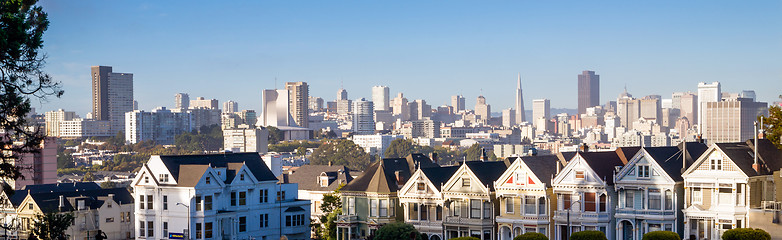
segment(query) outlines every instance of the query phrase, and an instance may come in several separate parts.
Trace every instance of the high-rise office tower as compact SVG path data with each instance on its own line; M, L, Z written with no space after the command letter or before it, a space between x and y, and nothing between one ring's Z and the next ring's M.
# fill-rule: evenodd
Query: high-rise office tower
M425 100L419 99L409 102L408 106L410 118L410 120L422 120L426 118L431 117L431 105L428 105Z
M687 94L684 92L675 92L672 94L671 103L671 108L680 109L681 109L681 99L684 94Z
M515 106L515 119L514 124L519 124L526 121L525 116L525 112L523 98L522 90L521 86L520 73L518 74L517 83L516 95Z
M408 101L405 97L404 99L403 93L398 93L397 97L393 99L392 110L392 112L395 118L400 119L403 121L406 121L410 119L410 111Z
M743 90L739 95L739 97L743 98L747 98L753 100L751 101L756 101L756 95L754 90Z
M768 115L768 104L765 102L755 102L748 98L733 98L717 102L705 102L702 123L708 127L703 130L703 136L708 143L741 142L745 141L754 137L754 123L759 115Z
M262 112L258 123L262 126L272 126L276 127L281 126L291 126L293 121L289 112L289 94L287 90L265 89L262 93Z
M506 109L502 110L502 124L504 127L508 127L508 128L513 126L516 125L515 120L516 117L515 110L511 108Z
M237 102L230 100L226 102L224 102L223 107L223 112L226 113L234 113L239 111L239 107Z
M599 103L600 99L599 90L599 75L596 75L594 71L585 70L580 74L578 76L578 114L584 114L587 108L600 105Z
M456 113L461 112L465 110L465 100L464 96L460 95L455 95L451 97L451 103L453 108Z
M687 118L687 122L691 124L698 121L698 113L697 115L698 107L698 96L692 93L683 93L680 98L680 117Z
M348 94L346 90L342 88L340 88L337 92L337 100L348 100Z
M324 106L323 107L324 103L323 98L310 96L309 99L309 108L311 112L318 112L322 110Z
M550 100L548 99L537 99L533 100L533 123L536 128L539 128L539 124L548 121L550 118ZM544 121L540 121L538 120L542 118L546 120Z
M700 135L701 134L705 134L707 127L707 123L703 122L706 113L705 110L707 102L719 102L721 99L721 87L719 82L715 82L709 83L700 82L698 85L698 120L697 122Z
M286 82L286 89L289 93L289 110L292 117L297 126L305 128L309 127L308 123L309 119L309 107L308 103L309 97L309 91L308 86L306 82Z
M111 123L110 130L115 133L124 130L125 122L125 113L133 110L133 73L118 73L112 72L112 66L91 66L92 88L92 102L93 106L92 113L93 119L98 120L106 120Z
M632 123L640 118L640 100L633 98L631 94L628 93L626 88L623 93L619 95L619 97L617 100L617 112L616 116L619 117L619 122L621 127L632 128Z
M175 109L188 109L190 100L189 95L186 93L177 93L175 96Z
M390 104L389 102L390 98L389 88L386 86L376 86L372 87L372 101L374 104L376 110L386 111L389 110Z
M640 100L640 118L654 119L657 120L658 125L661 119L661 103L660 99L652 96L646 96ZM639 119L634 119L630 121L638 120Z
M477 97L475 108L475 115L480 116L481 121L485 124L489 124L488 123L491 117L490 114L491 114L491 110L490 105L486 104L486 99L482 95Z
M363 98L353 101L353 114L352 112L353 120L353 132L358 135L366 135L373 134L375 129L374 114L374 105L372 101L368 101Z

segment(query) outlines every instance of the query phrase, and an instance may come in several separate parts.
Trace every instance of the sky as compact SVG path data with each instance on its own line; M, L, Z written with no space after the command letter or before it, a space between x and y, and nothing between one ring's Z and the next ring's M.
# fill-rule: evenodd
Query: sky
M377 85L389 86L392 97L402 91L408 100L423 99L433 106L450 105L450 95L465 95L468 108L473 108L477 95L484 95L495 113L513 106L517 74L521 74L526 110L531 109L532 99L549 98L552 108L577 108L577 75L584 70L593 70L600 75L600 103L615 99L625 88L636 97L654 94L669 98L674 91L697 91L698 82L721 82L723 92L739 92L746 89L755 90L759 101L774 102L782 92L782 2L778 1L378 1L73 1L41 0L39 4L48 12L51 23L44 37L44 52L48 57L45 71L61 82L65 96L32 103L38 112L65 109L83 116L91 109L90 65L113 66L114 71L134 73L134 96L142 110L173 106L175 93L184 92L194 97L238 102L240 109L261 110L261 90L285 87L284 82L305 81L310 85L310 95L333 101L340 86L347 90L350 99L371 98L371 87Z

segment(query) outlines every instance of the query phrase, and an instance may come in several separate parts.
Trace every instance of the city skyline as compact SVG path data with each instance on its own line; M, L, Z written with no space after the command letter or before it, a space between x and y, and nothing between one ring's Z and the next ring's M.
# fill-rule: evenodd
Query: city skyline
M260 110L263 89L283 88L285 82L307 82L311 87L309 95L331 100L334 91L342 86L350 93L349 99L371 98L371 86L388 85L391 97L402 91L408 99L423 99L433 106L449 105L451 95L462 95L471 100L482 94L496 110L514 107L515 92L510 90L519 71L524 79L525 109L531 109L532 99L549 98L552 108L577 108L576 77L582 70L593 70L601 75L600 103L615 99L625 85L636 96L658 94L667 99L674 92L696 91L698 82L722 82L725 92L756 91L758 101L776 102L775 89L782 89L779 66L782 47L777 43L782 33L757 22L782 23L782 17L775 13L782 7L776 1L748 6L738 3L702 4L693 3L635 4L628 5L572 3L563 6L528 3L506 3L470 11L473 5L458 2L448 6L442 19L417 22L403 19L390 23L391 16L378 13L385 7L396 9L404 6L369 4L319 6L315 3L293 5L265 3L238 3L249 5L234 8L239 19L228 18L228 11L215 11L215 22L192 28L202 22L196 18L214 7L207 4L184 7L183 11L170 11L172 3L120 3L80 2L69 4L42 2L52 22L45 38L45 52L49 55L47 71L64 84L65 97L43 103L33 102L39 113L62 108L82 116L90 110L89 67L96 65L113 66L116 71L134 73L134 99L139 99L139 109L150 110L158 106L173 107L173 96L181 91L192 96L236 101L245 109ZM441 7L425 3L412 4L412 11L395 11L407 17L419 19ZM345 17L320 21L324 16L319 7L326 7ZM273 17L283 13L295 14L301 18L272 23ZM318 34L323 37L311 40L285 41ZM468 23L448 14L469 14ZM243 26L260 29L238 33L232 32ZM123 24L132 26L121 30L101 30ZM231 91L212 91L214 82ZM229 26L241 20L251 22L241 26ZM225 37L214 37L199 30L218 33ZM261 9L264 14L241 14ZM467 108L474 109L474 101L468 101ZM519 14L495 14L517 10ZM436 39L452 39L447 45ZM97 27L80 28L89 22ZM588 17L578 22L571 22L578 17ZM133 49L152 48L142 53ZM548 17L536 12L553 13ZM326 50L310 51L328 46ZM385 39L401 33L400 37ZM343 22L350 26L338 27ZM613 20L626 17L622 22Z

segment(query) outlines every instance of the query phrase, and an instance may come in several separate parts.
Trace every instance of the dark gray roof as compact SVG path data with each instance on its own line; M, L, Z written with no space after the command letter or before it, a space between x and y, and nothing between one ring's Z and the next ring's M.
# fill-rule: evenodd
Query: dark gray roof
M464 163L470 169L483 185L488 185L490 189L494 190L494 186L493 182L497 180L505 171L508 167L507 162L503 161L468 161ZM516 159L506 159L510 162Z
M747 176L751 177L755 176L772 174L774 170L779 170L779 166L782 165L782 160L779 156L782 152L776 148L770 147L762 141L759 141L758 156L758 161L762 167L757 172L752 166L754 163L754 140L749 140L745 142L725 143L715 143Z
M423 173L435 187L439 190L441 189L441 185L448 181L458 169L460 166L448 166L444 167L438 167L422 168L421 170Z
M277 179L263 161L258 153L225 153L223 154L187 155L163 155L159 157L180 186L194 186L203 174L205 170L205 166L210 166L214 168L227 168L226 175L226 183L230 183L235 176L237 171L245 164L250 172L260 181L277 181Z
M587 164L594 170L597 175L609 185L613 185L613 175L616 170L616 166L625 166L621 159L619 155L616 151L606 151L604 152L579 152Z
M642 147L620 147L616 149L616 151L621 160L622 160L623 164L627 164L636 154L641 148Z
M29 195L43 212L63 212L76 210L76 200L83 199L85 200L85 205L90 209L95 209L101 207L107 199L109 194L113 194L114 201L120 204L131 204L135 201L127 188L112 188L110 189L102 189L81 191L65 192L55 192L33 193ZM60 196L65 197L64 205L62 209L59 208L59 200ZM13 205L18 208L20 203Z
M683 181L681 174L683 165L682 152L682 143L677 146L657 147L645 147L644 149L654 161L656 161L671 178L676 182ZM696 142L691 142L686 144L687 148L687 155L685 169L690 167L705 151L708 148L705 144Z
M573 157L578 153L576 152L560 152L555 155L556 156L557 156L559 160L561 165L563 166L567 165L568 162L573 159Z
M528 166L533 173L544 183L546 187L551 187L551 181L553 177L556 173L557 164L559 164L559 158L554 155L541 155L537 156L527 156L521 157L521 161Z
M353 171L344 166L313 165L306 165L293 169L286 174L288 183L298 183L298 188L301 190L326 191L333 191L337 189L341 182L347 183L351 182L354 178L349 174ZM330 179L327 187L321 187L318 180L321 174L326 174Z
M782 151L775 146L770 140L766 139L758 139L758 155L764 163L767 170L771 172L779 170L782 166ZM754 139L752 139L747 141L747 143L754 147Z
M101 189L99 185L94 182L74 182L72 183L41 184L33 185L27 185L18 190L11 196L9 196L12 204L16 206L22 202L28 194L47 193L73 192L82 191L93 190L97 190Z

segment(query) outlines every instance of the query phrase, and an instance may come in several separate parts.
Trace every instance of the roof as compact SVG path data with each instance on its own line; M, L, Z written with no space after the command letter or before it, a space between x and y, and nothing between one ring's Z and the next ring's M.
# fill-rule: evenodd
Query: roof
M287 183L297 183L300 190L323 191L333 191L337 189L341 183L349 183L354 179L350 174L352 170L344 166L314 165L305 165L298 168L290 170L285 176L287 176ZM317 179L321 176L322 173L329 177L329 182L328 186L322 188Z
M642 147L620 147L615 150L620 158L622 160L623 164L627 164L636 154L641 148Z
M782 150L778 149L770 140L763 138L765 139L758 139L758 155L762 160L764 164L768 167L767 171L768 170L772 172L781 168L782 168ZM750 144L754 146L754 140L748 140L746 144Z
M625 165L622 161L618 153L614 151L605 151L603 152L579 152L579 153L592 170L609 185L613 185L613 175L616 170L616 166L620 166L620 167Z
M179 186L194 186L204 173L207 166L214 168L227 168L226 175L226 183L230 183L233 179L237 172L242 166L246 166L258 181L277 181L277 179L261 158L259 154L250 152L251 153L229 153L215 154L193 155L161 155L160 159L170 172L172 177L176 180Z
M541 155L539 156L529 156L521 157L521 160L545 185L547 187L551 187L551 181L557 170L557 165L559 160L558 156L552 155Z
M779 169L782 164L781 155L782 151L773 147L768 146L770 143L765 143L759 140L758 149L758 161L761 165L760 171L756 171L752 166L754 163L754 140L749 140L745 142L723 143L715 143L738 167L740 169L749 177L772 174L774 170Z
M573 157L578 153L576 152L560 152L556 154L556 155L563 166L567 165L568 162L573 159Z
M683 181L682 174L683 161L682 156L682 143L677 146L655 147L645 147L644 149L648 154L650 158L654 159L670 177L676 182ZM702 143L692 142L686 144L687 148L687 153L685 169L692 165L705 151L708 147Z
M27 185L18 190L11 196L9 196L12 204L16 206L22 202L28 194L47 193L71 192L75 192L91 190L97 190L101 189L97 183L91 182L74 182L72 183L41 184L33 185Z
M435 187L439 190L441 189L441 185L448 181L458 169L460 166L449 166L445 167L438 167L422 168L421 170L423 173Z
M483 184L488 185L490 189L494 189L493 182L496 180L504 173L508 166L505 161L468 161L464 163L467 165L467 166L479 180ZM516 159L507 159L511 162Z
M366 169L362 175L356 178L341 189L341 191L373 192L384 193L391 193L395 192L410 178L417 167L425 168L432 167L440 166L432 162L429 158L422 154L419 156L409 156L406 158L390 158L382 159L373 163ZM401 182L397 183L397 174L399 175Z
M33 193L29 195L43 212L71 211L75 210L76 202L77 199L84 199L88 209L95 209L101 207L108 198L109 194L113 194L113 200L119 204L131 204L135 201L127 188L111 188L109 189L103 189L80 191L66 192L68 191L54 192ZM59 210L59 199L61 195L66 198L63 208ZM19 207L20 201L19 204L14 204L15 207Z

